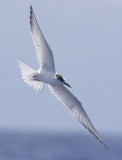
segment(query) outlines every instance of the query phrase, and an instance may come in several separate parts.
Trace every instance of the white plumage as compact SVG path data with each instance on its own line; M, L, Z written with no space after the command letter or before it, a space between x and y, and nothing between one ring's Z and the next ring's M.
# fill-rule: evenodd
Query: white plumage
M55 68L53 55L52 51L49 46L42 33L39 26L33 11L32 6L30 8L30 22L32 38L36 49L37 54L37 58L40 66L39 70L35 70L25 64L19 59L18 61L21 72L22 78L28 85L33 86L36 91L40 91L40 93L43 89L44 83L47 83L52 94L60 101L64 104L69 111L79 122L83 124L83 126L89 130L97 139L107 147L98 133L91 122L82 106L81 102L63 85L66 85L70 87L70 85L66 83L62 76L61 76L56 73L55 72Z
M32 37L36 50L37 54L37 59L41 68L44 69L48 70L49 71L53 71L55 74L54 60L52 50L50 48L43 35L38 24L32 8L31 6L30 15L30 22Z

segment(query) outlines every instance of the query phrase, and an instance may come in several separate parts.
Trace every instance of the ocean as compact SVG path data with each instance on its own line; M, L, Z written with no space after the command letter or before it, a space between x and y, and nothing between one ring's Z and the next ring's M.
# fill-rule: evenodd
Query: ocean
M44 133L21 132L7 132L0 131L0 160L122 160L122 136L112 135L111 137L110 135L102 136L107 145L108 145L109 149L108 149L103 145L96 139L91 135L87 136L86 135L82 135L82 133L59 133Z

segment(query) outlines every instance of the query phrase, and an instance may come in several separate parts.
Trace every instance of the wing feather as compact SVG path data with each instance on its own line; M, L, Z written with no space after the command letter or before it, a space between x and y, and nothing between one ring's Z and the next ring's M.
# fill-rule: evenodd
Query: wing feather
M73 116L86 128L102 143L107 147L105 143L104 143L102 139L93 125L86 113L82 106L81 102L63 85L54 86L50 85L48 85L50 90L54 96L56 96L57 99L62 102Z
M41 92L42 92L44 85L44 83L33 79L33 76L38 74L37 71L36 71L27 65L21 60L18 58L18 62L22 77L23 80L25 80L23 81L29 85L29 86L34 88L34 90Z
M41 30L38 24L37 20L33 11L32 5L30 8L30 20L31 32L33 41L36 49L38 62L39 62L40 67L46 70L48 70L54 72L55 72L54 61L54 59L52 51L49 46L46 40L43 35Z

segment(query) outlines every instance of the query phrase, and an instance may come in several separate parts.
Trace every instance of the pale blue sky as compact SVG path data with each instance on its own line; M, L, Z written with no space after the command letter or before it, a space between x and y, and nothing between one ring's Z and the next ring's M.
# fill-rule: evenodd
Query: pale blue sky
M88 133L68 112L61 103L56 100L45 85L44 91L41 94L37 93L31 88L25 84L21 78L20 72L17 63L17 55L26 63L36 69L39 67L36 58L36 54L31 37L29 22L29 8L31 3L40 26L45 36L53 51L56 68L57 72L63 75L72 87L70 90L82 103L84 107L95 127L100 133L118 133L122 132L121 121L122 123L122 0L116 0L64 0L60 1L54 0L38 0L34 1L22 0L18 1L14 0L5 0L0 2L0 73L1 77L0 84L0 129L16 129L50 131L78 131Z

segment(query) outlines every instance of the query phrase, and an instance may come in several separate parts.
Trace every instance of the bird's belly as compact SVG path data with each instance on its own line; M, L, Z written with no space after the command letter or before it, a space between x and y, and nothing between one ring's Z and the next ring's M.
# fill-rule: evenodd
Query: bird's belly
M51 77L47 75L46 76L44 75L39 75L38 80L39 78L39 81L46 83L50 83L52 81L52 77Z
M54 76L55 75L49 72L42 72L37 75L37 80L45 83L52 84L52 86L54 82L55 84L54 80L55 82L54 78L55 80Z
M50 82L49 84L54 86L59 85L63 84L62 83L61 81L53 77L53 78Z
M39 81L52 85L56 86L54 85L60 85L63 83L58 80L59 79L54 78L54 75L53 75L49 73L47 74L39 74L38 79Z

